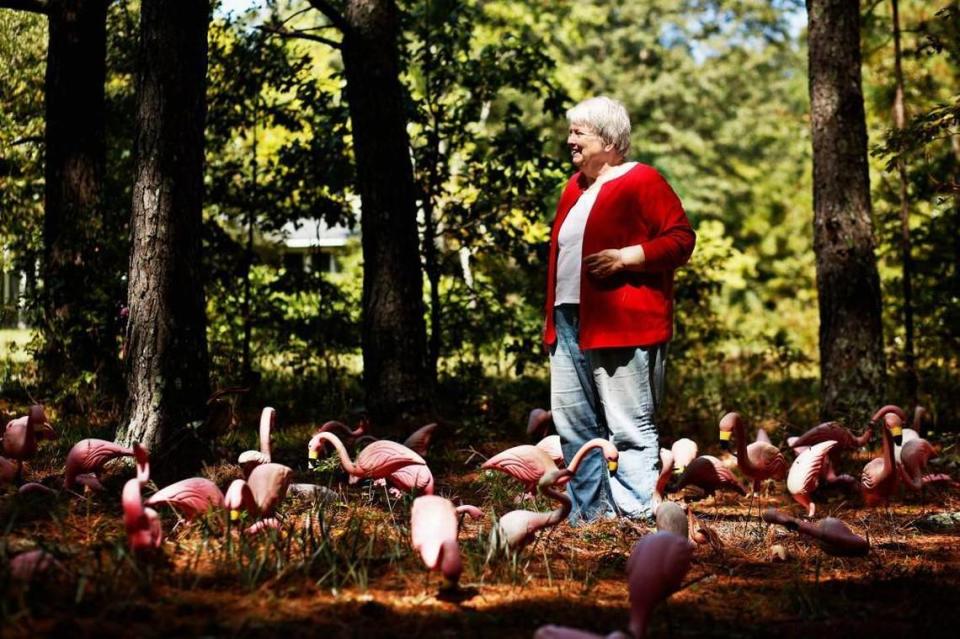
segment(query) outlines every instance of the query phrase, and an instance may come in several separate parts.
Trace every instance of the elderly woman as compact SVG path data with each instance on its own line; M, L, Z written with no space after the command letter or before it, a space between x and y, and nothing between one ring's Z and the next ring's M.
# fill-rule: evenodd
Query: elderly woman
M589 455L571 482L571 522L623 515L633 518L651 518L653 494L658 474L659 444L654 415L662 399L667 344L672 335L672 271L688 261L696 240L677 194L653 167L626 161L630 143L630 121L623 104L604 96L584 100L566 113L570 124L567 142L577 172L570 178L559 201L551 239L548 279L545 341L550 351L552 412L566 459L570 459L585 441L598 437L610 438L620 452L619 470L608 477L602 455Z

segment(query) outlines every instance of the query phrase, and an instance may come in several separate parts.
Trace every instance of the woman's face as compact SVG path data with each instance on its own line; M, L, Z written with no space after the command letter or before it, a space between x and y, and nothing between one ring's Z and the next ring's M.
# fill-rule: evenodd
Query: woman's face
M601 137L589 125L572 123L569 128L567 143L570 150L573 164L579 169L583 170L598 162L602 163L606 161L609 150Z

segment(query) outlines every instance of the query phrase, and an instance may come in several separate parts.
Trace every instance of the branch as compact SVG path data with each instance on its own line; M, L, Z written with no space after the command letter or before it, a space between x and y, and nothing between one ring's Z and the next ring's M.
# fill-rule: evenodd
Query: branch
M263 25L256 28L259 30L282 37L286 39L298 39L311 41L321 43L336 49L340 49L342 45L338 42L318 35L296 30L288 30L264 25Z
M49 12L49 0L0 0L0 8L4 8L18 10L47 15Z
M344 32L348 30L349 24L340 12L327 0L308 0L311 5L326 16L331 22L331 23Z
M23 144L36 143L40 143L44 142L44 136L29 136L27 137L20 138L11 142L9 146L17 146Z

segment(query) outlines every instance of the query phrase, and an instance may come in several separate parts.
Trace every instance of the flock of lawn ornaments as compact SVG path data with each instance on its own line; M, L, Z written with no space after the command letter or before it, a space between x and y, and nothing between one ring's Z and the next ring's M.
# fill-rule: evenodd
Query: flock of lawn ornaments
M658 532L642 537L634 546L627 564L631 635L616 633L608 636L644 637L652 608L680 588L698 544L722 545L716 532L698 523L691 510L668 496L691 485L707 496L723 490L748 495L732 470L734 466L751 482L755 497L766 480L785 481L787 489L811 520L816 513L815 490L823 484L837 484L861 496L865 506L886 505L901 482L907 490L920 491L933 482L959 486L948 474L926 474L927 464L936 454L935 448L917 433L926 413L921 406L915 410L913 429L903 427L907 417L898 406L888 405L878 410L859 437L837 422L826 422L786 442L796 456L791 464L761 427L754 442L748 443L742 416L728 412L719 422L719 440L725 449L733 439L737 454L726 461L707 455L698 456L698 444L685 437L660 450L662 469L656 487L653 506ZM103 492L100 476L106 462L126 455L135 459L136 476L125 483L121 498L129 547L136 556L157 552L165 538L156 508L167 504L184 523L213 511L226 511L231 522L247 518L243 533L251 535L282 527L274 512L288 494L324 496L329 490L317 484L293 484L294 470L272 461L270 442L277 412L265 407L260 418L260 449L243 452L237 460L245 478L233 480L224 494L210 479L195 477L176 482L143 499L143 489L150 478L149 452L137 443L128 448L100 439L85 439L75 444L66 457L62 492L36 482L23 483L23 463L36 455L38 441L57 437L41 406L33 405L27 415L8 422L3 433L0 484L17 484L20 495ZM472 505L456 505L434 493L434 480L424 458L437 425L432 423L414 432L403 444L370 436L365 418L354 430L335 420L324 424L307 443L308 458L315 461L331 446L352 483L366 478L385 484L395 493L415 494L410 513L411 544L429 570L441 572L447 589L456 589L462 570L458 541L461 517L481 518L484 512ZM538 444L514 446L487 460L481 468L503 472L519 481L526 491L518 500L540 493L558 504L552 511L515 510L500 516L492 530L490 550L516 554L536 538L538 531L557 525L568 517L572 503L562 488L576 472L584 456L596 449L607 459L609 472L616 472L619 451L606 439L591 439L565 464L558 435L551 435L551 412L534 408L526 432ZM842 520L831 517L809 522L769 507L761 518L813 539L827 555L853 557L869 553L869 541L853 532ZM870 444L874 429L880 429L883 454L867 463L859 478L836 474L841 454ZM53 556L40 549L19 554L10 561L9 572L15 579L28 580L58 564ZM542 626L535 635L543 639L599 636L556 626ZM346 446L360 449L353 460Z

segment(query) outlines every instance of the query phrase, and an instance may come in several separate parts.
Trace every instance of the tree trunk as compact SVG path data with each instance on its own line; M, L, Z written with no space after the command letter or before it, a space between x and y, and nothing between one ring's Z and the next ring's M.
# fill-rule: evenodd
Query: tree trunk
M100 389L114 391L119 381L119 362L115 341L116 300L107 299L104 280L112 270L104 261L110 253L102 246L106 232L102 200L105 165L105 112L106 0L57 0L47 4L49 31L46 77L45 184L45 211L43 228L42 291L45 343L42 357L44 374L49 386L59 391L65 379L76 377L81 371L96 371L100 376Z
M422 277L418 243L416 198L402 88L399 80L398 11L393 0L348 0L345 8L342 50L362 207L361 229L364 266L362 336L364 363L364 383L368 408L374 421L391 429L406 416L412 419L428 411L432 385L426 371L427 360Z
M209 389L203 282L200 266L207 38L209 3L171 0L143 0L141 7L141 41L138 98L137 166L131 219L132 249L129 273L129 304L127 382L129 395L123 427L117 438L127 444L136 441L146 444L157 463L152 467L163 476L183 476L198 469L205 443L197 436Z
M851 418L861 422L881 402L885 377L881 316L881 294L874 250L867 156L867 140L861 82L860 24L859 3L848 0L808 0L809 32L809 70L814 172L815 246L820 318L821 415L825 418Z
M909 222L908 179L905 156L899 155L897 161L897 166L899 181L901 237L903 312L905 333L904 356L907 395L905 403L909 406L916 406L919 385L914 342L914 322L912 284L912 275L913 271ZM892 12L895 64L895 93L893 109L895 127L902 131L906 126L906 118L904 96L904 82L902 70L898 0L892 0Z

